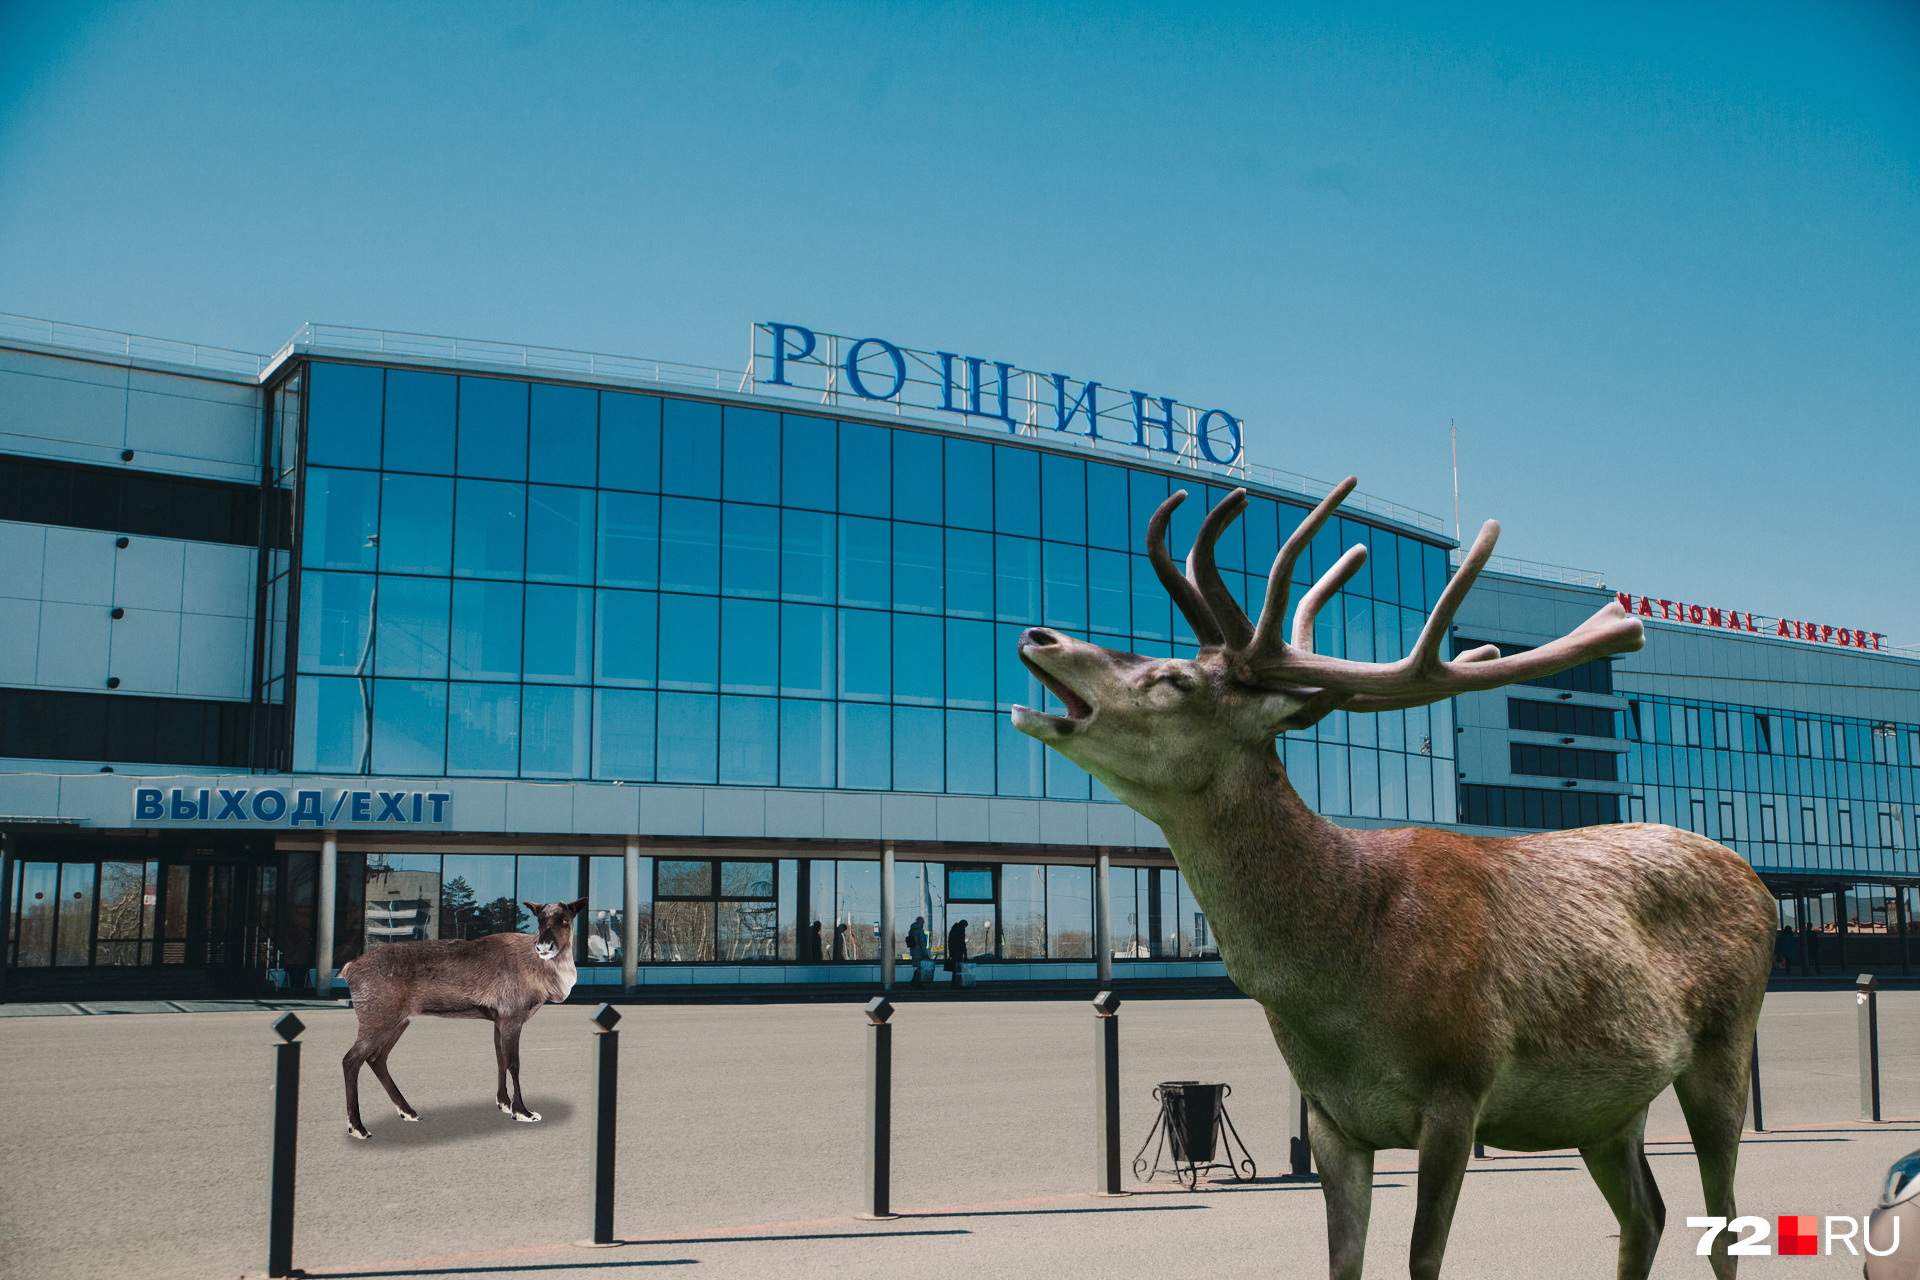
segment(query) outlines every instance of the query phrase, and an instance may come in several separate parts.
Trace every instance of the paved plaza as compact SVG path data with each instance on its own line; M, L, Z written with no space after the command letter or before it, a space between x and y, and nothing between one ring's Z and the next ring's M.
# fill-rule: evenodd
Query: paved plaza
M402 1040L391 1067L423 1122L401 1123L369 1071L361 1084L371 1141L346 1137L338 1062L353 1037L348 1009L307 1009L296 1263L314 1275L563 1277L684 1272L697 1276L1325 1276L1322 1200L1315 1185L1285 1181L1287 1079L1257 1006L1244 999L1133 1000L1122 1011L1124 1126L1129 1158L1153 1121L1152 1084L1166 1078L1231 1082L1230 1114L1261 1165L1257 1181L1187 1192L1162 1181L1125 1200L1092 1199L1092 1014L1085 1002L906 1002L895 1015L894 1223L860 1222L864 1021L857 1004L636 1006L623 1010L619 1233L634 1243L590 1252L566 1243L587 1235L588 1007L547 1007L528 1026L522 1055L526 1098L545 1120L517 1125L494 1109L491 1031L484 1023L423 1019ZM0 1053L15 1106L0 1145L0 1272L9 1277L256 1277L264 1274L270 1010L0 1018ZM1762 1215L1866 1213L1889 1161L1920 1144L1919 1119L1859 1124L1852 992L1790 991L1769 996L1761 1031L1768 1134L1750 1136L1741 1161L1741 1210ZM1448 1274L1461 1277L1611 1276L1615 1225L1576 1154L1495 1154L1470 1172L1448 1251ZM1670 1211L1656 1276L1708 1276L1683 1219L1703 1209L1682 1119L1669 1093L1653 1109L1651 1157ZM1412 1152L1384 1152L1379 1163L1367 1275L1404 1276L1413 1202ZM1881 996L1886 1115L1920 1118L1920 992ZM1761 1258L1742 1274L1859 1275L1856 1258Z

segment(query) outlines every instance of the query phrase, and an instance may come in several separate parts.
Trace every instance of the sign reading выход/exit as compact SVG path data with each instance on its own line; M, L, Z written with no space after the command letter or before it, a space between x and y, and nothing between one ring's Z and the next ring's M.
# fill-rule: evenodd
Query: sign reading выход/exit
M450 819L451 797L450 792L406 790L390 791L288 786L246 787L209 787L138 787L133 793L133 820L137 823L195 824L199 823L297 827L445 825Z

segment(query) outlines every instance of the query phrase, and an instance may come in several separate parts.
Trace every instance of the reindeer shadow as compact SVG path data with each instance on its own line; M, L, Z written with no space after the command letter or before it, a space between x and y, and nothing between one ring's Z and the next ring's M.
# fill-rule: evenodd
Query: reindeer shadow
M503 1130L536 1130L568 1125L576 1110L572 1104L555 1099L544 1099L527 1104L544 1117L536 1124L521 1123L502 1113L491 1100L423 1111L419 1122L405 1122L389 1110L385 1116L369 1120L370 1137L364 1145L389 1148L426 1148L500 1136ZM350 1146L360 1147L362 1143L341 1131L340 1141Z

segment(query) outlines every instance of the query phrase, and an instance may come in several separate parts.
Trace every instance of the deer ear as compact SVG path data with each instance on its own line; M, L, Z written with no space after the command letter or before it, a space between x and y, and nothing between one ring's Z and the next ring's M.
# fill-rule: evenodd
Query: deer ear
M540 918L543 905L523 900L521 905L531 913L537 922Z
M588 902L586 896L565 905L572 915L578 915L586 909Z

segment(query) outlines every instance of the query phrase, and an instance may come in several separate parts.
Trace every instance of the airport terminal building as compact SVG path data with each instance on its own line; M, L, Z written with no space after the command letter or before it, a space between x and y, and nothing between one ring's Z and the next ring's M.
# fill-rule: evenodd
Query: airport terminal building
M1231 413L982 358L756 324L751 363L733 370L318 325L265 358L8 317L0 319L0 905L7 927L0 999L330 990L336 969L371 945L523 928L521 902L588 899L576 943L582 991L721 997L777 988L866 989L889 979L918 917L937 957L958 925L983 983L1225 981L1208 926L1154 827L1009 723L1009 706L1050 700L1015 655L1020 630L1042 624L1141 654L1191 653L1193 641L1143 555L1146 518L1174 488L1191 492L1172 529L1177 558L1210 503L1241 485L1254 500L1218 550L1227 581L1255 612L1276 547L1328 486L1250 464ZM1382 716L1335 715L1281 743L1288 773L1308 803L1345 825L1431 823L1496 834L1645 819L1705 832L1748 857L1780 897L1794 968L1905 966L1905 921L1920 871L1920 656L1875 633L1615 592L1596 575L1496 560L1456 619L1454 645L1524 648L1563 633L1615 595L1649 623L1646 649L1531 684ZM1299 567L1311 579L1357 541L1372 557L1319 619L1318 650L1377 662L1403 655L1440 593L1455 543L1435 517L1356 494Z

